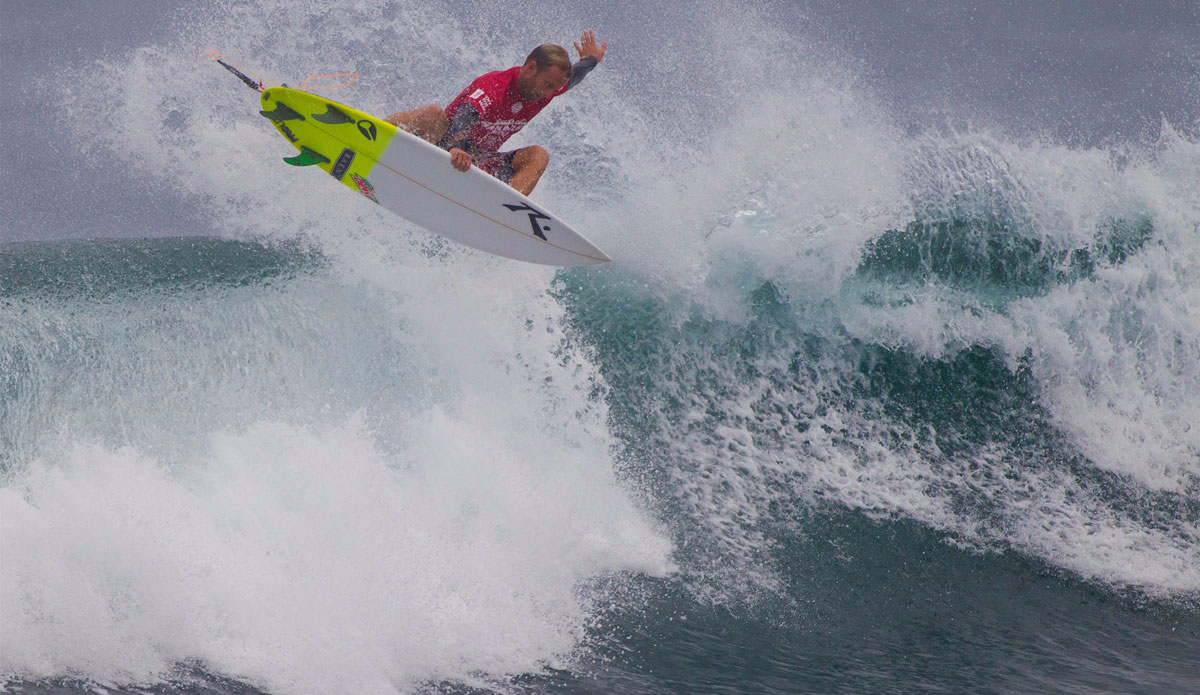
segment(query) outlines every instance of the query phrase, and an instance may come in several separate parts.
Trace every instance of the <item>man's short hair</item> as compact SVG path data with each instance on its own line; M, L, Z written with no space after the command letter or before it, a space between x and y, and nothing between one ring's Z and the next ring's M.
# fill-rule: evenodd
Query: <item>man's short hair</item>
M560 67L569 79L573 73L572 66L568 52L561 46L553 44L543 44L534 49L526 59L525 64L531 61L535 61L539 73L550 67Z

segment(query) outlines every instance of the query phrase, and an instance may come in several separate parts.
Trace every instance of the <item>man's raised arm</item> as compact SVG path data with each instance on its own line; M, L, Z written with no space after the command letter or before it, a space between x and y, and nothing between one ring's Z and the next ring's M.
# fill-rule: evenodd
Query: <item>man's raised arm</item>
M607 42L597 45L593 30L585 31L580 41L573 44L581 59L572 65L572 75L568 82L568 89L575 87L603 58L606 51Z

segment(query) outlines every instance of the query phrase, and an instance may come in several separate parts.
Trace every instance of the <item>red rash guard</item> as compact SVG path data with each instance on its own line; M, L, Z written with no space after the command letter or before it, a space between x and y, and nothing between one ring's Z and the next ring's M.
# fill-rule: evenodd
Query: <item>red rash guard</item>
M561 95L570 87L569 83L549 97L539 101L530 102L523 100L515 83L520 67L515 67L502 71L490 72L476 79L445 108L446 118L452 122L463 104L470 104L479 113L479 118L465 135L468 142L480 150L490 152L497 152L506 140L518 131L557 96Z

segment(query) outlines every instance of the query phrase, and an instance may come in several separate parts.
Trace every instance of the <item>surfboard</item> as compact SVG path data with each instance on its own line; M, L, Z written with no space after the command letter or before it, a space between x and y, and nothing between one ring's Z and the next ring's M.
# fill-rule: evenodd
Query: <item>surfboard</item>
M314 94L286 87L270 87L261 93L262 113L300 153L284 160L296 166L313 166L365 197L417 225L455 241L497 255L528 262L559 266L589 265L610 261L608 256L549 210L474 166L465 173L451 167L449 153L378 118Z

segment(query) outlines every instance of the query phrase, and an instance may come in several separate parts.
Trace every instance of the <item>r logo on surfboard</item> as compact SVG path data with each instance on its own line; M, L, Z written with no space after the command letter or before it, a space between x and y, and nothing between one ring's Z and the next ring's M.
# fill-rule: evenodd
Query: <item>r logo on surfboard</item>
M528 211L528 216L534 235L543 240L547 240L544 231L550 231L550 226L541 226L538 220L549 220L553 218L526 204L519 205L507 204L503 206L512 211Z

